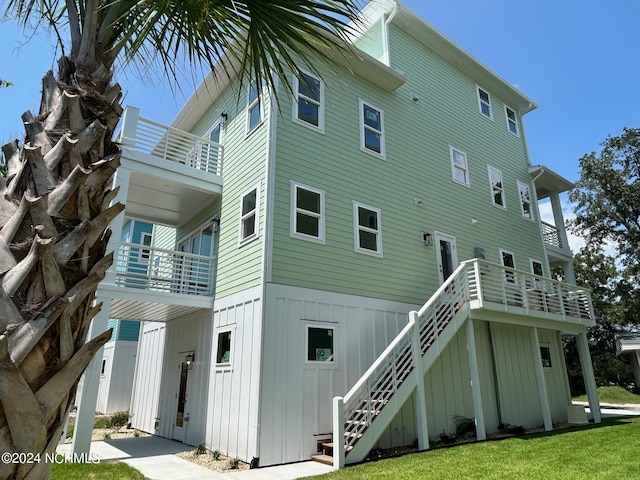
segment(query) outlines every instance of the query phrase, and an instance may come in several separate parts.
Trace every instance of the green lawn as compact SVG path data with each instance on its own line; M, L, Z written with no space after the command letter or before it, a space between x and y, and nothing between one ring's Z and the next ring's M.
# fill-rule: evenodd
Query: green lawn
M602 424L538 434L510 438L498 441L481 442L440 449L357 465L315 478L323 480L368 480L398 478L403 479L526 479L622 479L640 478L640 417L605 419Z
M610 386L606 387L597 387L599 401L603 403L622 404L640 404L640 395L636 395L621 387L617 386ZM581 401L587 401L586 395L581 395L583 396L574 397L574 400Z
M87 463L69 463L53 464L49 480L111 480L115 479L120 480L145 480L145 477L137 470L123 463L115 462L102 462L97 464Z

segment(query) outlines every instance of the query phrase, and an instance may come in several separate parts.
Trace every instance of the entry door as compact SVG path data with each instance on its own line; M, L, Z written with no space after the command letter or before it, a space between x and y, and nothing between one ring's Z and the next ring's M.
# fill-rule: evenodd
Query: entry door
M439 275L439 279L441 284L451 275L458 265L458 261L455 241L455 237L441 232L435 232L435 240L437 251L437 255Z
M172 439L184 442L186 429L188 425L189 417L189 412L187 408L188 398L188 386L189 366L186 361L182 360L178 365L179 379L178 390L176 394L176 408L174 420L174 425Z

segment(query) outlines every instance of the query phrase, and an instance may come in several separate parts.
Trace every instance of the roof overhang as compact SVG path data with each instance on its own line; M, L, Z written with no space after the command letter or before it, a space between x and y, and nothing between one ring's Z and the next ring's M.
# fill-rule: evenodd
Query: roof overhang
M535 185L538 199L546 198L552 193L561 193L571 189L576 185L547 167L542 165L536 165L529 168L530 175Z

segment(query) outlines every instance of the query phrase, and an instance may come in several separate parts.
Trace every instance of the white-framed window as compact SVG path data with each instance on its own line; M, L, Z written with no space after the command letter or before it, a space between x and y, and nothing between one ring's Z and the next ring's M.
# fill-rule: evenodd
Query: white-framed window
M516 112L512 109L505 105L505 114L507 126L508 131L514 135L519 136L519 128L517 116Z
M259 185L256 185L242 194L240 205L240 245L243 245L257 238L259 234L259 212L260 190Z
M232 357L231 358L232 350L232 329L230 328L219 329L217 335L216 365L217 366L230 366Z
M251 133L255 128L261 124L263 120L262 101L257 81L252 81L249 87L247 98L247 121L246 130L247 134Z
M492 112L491 102L489 93L485 90L478 86L477 87L477 92L479 109L480 113L484 115L488 118L493 119Z
M334 338L335 328L331 326L308 324L306 331L306 363L335 364Z
M355 251L361 253L382 257L381 220L381 210L377 208L356 202L354 202L354 225Z
M520 198L522 215L526 219L532 221L534 220L534 217L532 208L532 204L529 185L521 181L517 181L518 189Z
M542 262L536 259L530 258L530 262L531 272L535 275L540 277L544 277L544 270ZM541 279L535 278L533 282L534 289L541 290L543 286Z
M496 168L488 165L488 172L491 191L491 197L493 205L501 208L506 209L506 204L502 172Z
M449 146L452 175L452 180L466 186L470 186L470 183L468 167L467 154L464 152L452 146Z
M500 255L501 265L505 266L504 276L505 280L509 283L515 283L515 272L507 269L510 268L515 269L515 257L513 252L504 249L500 249Z
M291 186L291 236L302 239L325 244L325 192L315 188L292 181Z
M542 363L543 368L553 368L553 365L550 345L546 345L542 344L540 346L540 352Z
M324 82L314 75L301 70L299 75L294 77L294 90L295 94L293 106L293 121L324 133Z
M359 100L360 118L361 150L383 158L385 157L384 113L382 110L360 99Z
M152 242L152 234L147 232L143 232L141 235L141 244L145 246L150 247ZM141 249L140 254L140 260L148 260L150 257L150 253L151 253L150 249Z

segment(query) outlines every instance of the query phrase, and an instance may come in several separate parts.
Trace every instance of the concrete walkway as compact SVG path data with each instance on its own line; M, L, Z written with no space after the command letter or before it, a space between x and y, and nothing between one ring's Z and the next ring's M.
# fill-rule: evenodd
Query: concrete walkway
M219 473L177 457L176 453L192 451L194 447L159 437L144 437L97 441L92 442L90 452L91 456L101 461L110 460L116 460L127 464L141 472L145 477L151 480L291 480L332 472L332 467L311 461L228 473ZM58 447L57 451L64 455L71 454L71 444L63 444Z

